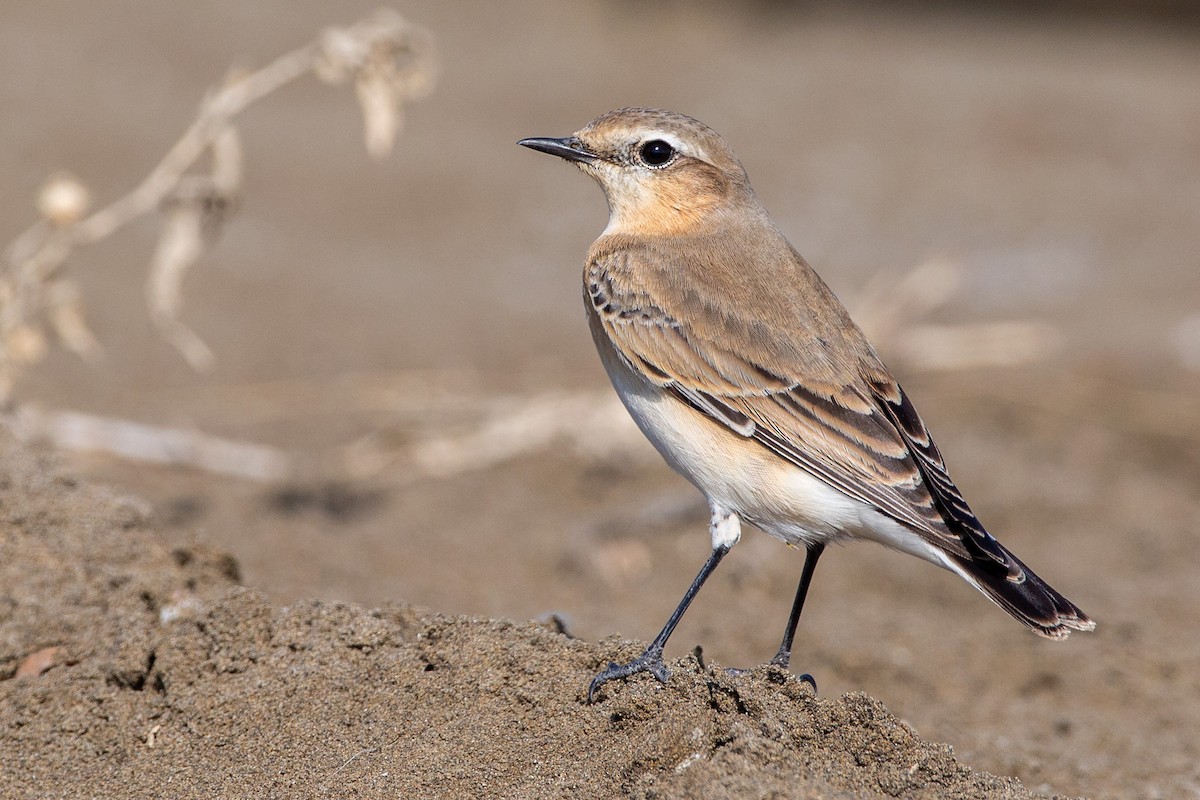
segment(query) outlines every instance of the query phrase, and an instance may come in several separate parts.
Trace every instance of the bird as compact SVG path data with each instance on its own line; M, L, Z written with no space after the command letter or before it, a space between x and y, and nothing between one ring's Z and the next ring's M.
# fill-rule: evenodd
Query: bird
M623 664L612 662L590 681L588 703L604 684L646 671L665 684L664 646L706 580L740 538L742 521L807 553L779 650L768 663L788 671L797 627L817 564L828 543L871 540L954 572L1036 634L1055 640L1096 627L1088 616L1040 578L984 528L949 475L944 458L910 400L843 305L776 226L754 193L741 162L720 134L690 116L657 108L629 107L602 114L571 136L524 138L517 144L562 158L596 180L605 193L609 223L587 251L583 272L583 295L590 331L607 375L631 417L669 465L705 495L710 511L710 554L661 631L638 658Z

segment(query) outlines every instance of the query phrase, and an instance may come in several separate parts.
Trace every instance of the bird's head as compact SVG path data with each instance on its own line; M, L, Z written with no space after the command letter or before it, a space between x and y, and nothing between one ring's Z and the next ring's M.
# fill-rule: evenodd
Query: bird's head
M714 223L719 216L742 208L748 202L757 206L744 169L731 149L717 133L699 121L674 112L648 108L624 108L604 114L573 135L565 138L526 138L517 144L567 159L598 181L605 193L611 214L606 232L649 236L688 233Z

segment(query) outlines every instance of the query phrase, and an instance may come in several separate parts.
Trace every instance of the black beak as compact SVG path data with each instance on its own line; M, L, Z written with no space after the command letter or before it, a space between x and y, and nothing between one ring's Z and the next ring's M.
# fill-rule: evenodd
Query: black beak
M554 138L542 137L521 139L517 144L542 152L560 157L568 161L590 163L598 160L598 156L586 150L577 137Z

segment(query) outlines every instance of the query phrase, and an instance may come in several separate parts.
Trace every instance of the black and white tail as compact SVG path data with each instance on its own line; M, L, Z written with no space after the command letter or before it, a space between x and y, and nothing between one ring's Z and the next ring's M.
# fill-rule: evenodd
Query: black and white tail
M902 389L894 382L879 382L874 385L878 402L906 441L936 510L947 530L958 539L961 548L942 546L940 555L945 565L1034 632L1050 639L1064 639L1072 630L1087 631L1095 629L1095 623L1076 606L1042 580L1012 553L989 534L974 514L947 472L944 460L926 427Z
M1014 571L996 569L995 564L947 553L948 565L982 593L1035 633L1051 639L1064 639L1072 630L1089 631L1095 629L1095 623L1077 607L1036 575L1009 551L997 542L1013 566L1019 568Z

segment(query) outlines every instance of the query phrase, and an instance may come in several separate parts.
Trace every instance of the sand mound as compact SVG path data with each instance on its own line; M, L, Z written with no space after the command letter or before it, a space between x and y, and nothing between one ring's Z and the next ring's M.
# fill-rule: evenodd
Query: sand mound
M597 704L584 703L585 684L607 658L635 656L638 644L614 640L595 645L568 637L553 625L441 616L402 606L374 609L315 601L274 608L258 592L238 586L233 560L201 548L171 549L161 542L140 504L73 481L26 453L10 451L0 462L6 512L0 530L0 764L3 797L98 796L116 797L323 796L354 797L1031 797L1017 781L970 771L944 745L928 743L865 694L816 699L805 683L764 669L736 677L695 655L677 662L665 688L647 677L606 686Z

